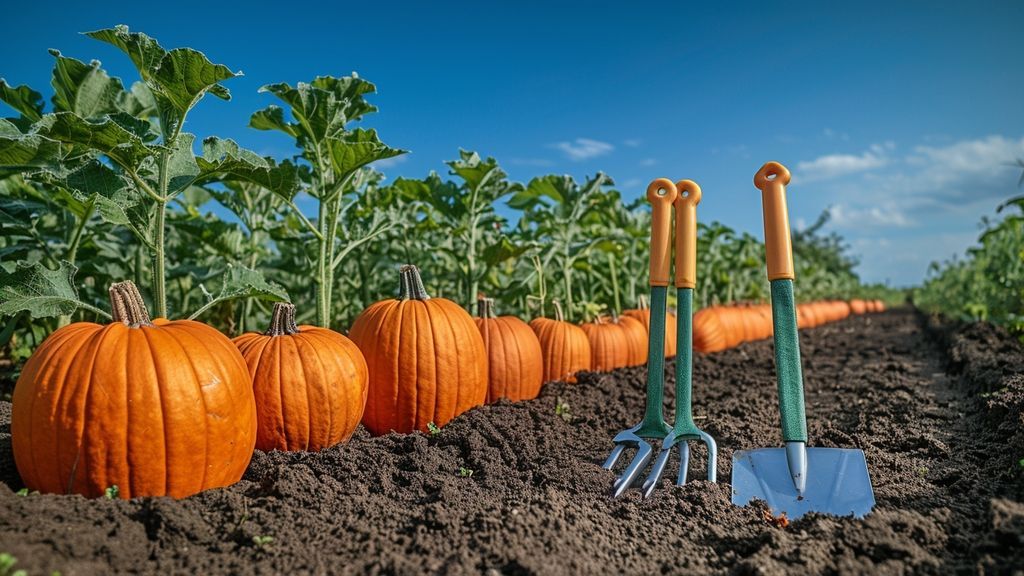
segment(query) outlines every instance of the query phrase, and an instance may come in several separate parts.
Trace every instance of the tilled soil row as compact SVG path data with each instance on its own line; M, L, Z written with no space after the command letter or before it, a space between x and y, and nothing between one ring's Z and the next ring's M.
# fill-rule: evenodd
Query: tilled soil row
M693 400L699 422L719 443L719 485L697 480L678 488L665 481L647 501L634 490L618 500L608 496L614 474L600 468L616 432L637 422L643 411L644 368L582 375L578 384L549 384L537 400L477 408L456 419L438 434L371 437L361 428L350 443L317 453L256 453L242 483L185 499L88 500L75 496L15 495L21 486L9 456L9 405L0 402L0 552L11 552L30 573L60 570L64 575L119 572L164 573L671 573L887 573L1012 572L1024 566L1024 472L1016 461L1024 457L1024 353L1010 336L983 323L958 329L928 323L911 310L897 310L878 315L861 316L801 333L811 445L863 448L879 505L865 520L810 515L783 528L760 507L736 508L730 502L731 455L735 449L780 445L771 341L753 342L723 353L696 357ZM703 450L696 448L690 478L704 477ZM671 362L665 412L671 416Z

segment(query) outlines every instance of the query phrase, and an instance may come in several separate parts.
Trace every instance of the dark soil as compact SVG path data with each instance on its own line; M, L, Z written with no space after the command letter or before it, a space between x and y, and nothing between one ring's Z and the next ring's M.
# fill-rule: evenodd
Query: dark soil
M0 552L9 552L32 574L60 570L64 575L121 572L152 573L543 573L547 574L652 573L1024 573L1024 415L1024 352L1010 336L984 323L955 329L926 320L910 310L858 317L802 333L811 444L865 449L878 506L865 520L810 515L781 528L758 507L738 508L729 503L732 450L780 445L771 342L764 341L696 359L694 392L698 422L719 441L719 485L697 480L678 488L665 481L648 501L634 490L618 501L608 495L614 474L600 468L614 433L635 423L642 413L644 368L582 376L578 385L550 384L538 400L476 409L453 421L437 435L371 437L361 429L348 444L316 453L256 453L242 483L187 499L89 500L76 496L15 495L21 486L9 456L9 405L0 402ZM694 450L691 478L704 476L701 449ZM555 415L558 401L568 405L571 418Z

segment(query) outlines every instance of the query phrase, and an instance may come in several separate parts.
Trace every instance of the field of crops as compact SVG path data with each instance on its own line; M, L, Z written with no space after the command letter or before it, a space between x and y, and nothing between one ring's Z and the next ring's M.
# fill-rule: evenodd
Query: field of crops
M1024 196L1003 203L965 259L935 265L922 286L907 291L859 280L856 255L829 225L830 211L790 234L784 198L789 173L757 186L781 194L788 263L778 260L765 208L767 243L720 222L681 223L684 205L700 203L699 186L656 179L647 190L621 188L604 172L581 180L553 173L515 182L494 158L464 149L423 178L386 178L382 162L404 155L402 135L376 133L375 84L356 75L265 85L266 107L251 112L251 129L284 133L295 145L291 157L265 157L204 131L188 115L210 98L228 100L235 71L190 48L167 49L145 34L119 27L86 34L121 51L138 76L125 82L100 67L53 51L52 93L0 79L0 99L11 113L0 126L0 576L42 573L495 573L786 573L798 565L809 572L1012 572L1024 567L1024 351ZM729 481L739 449L780 445L775 371L794 361L802 422L805 378L808 412L799 444L863 450L877 505L864 519L821 509L795 520L762 501L734 507ZM644 413L644 383L662 382L647 411L689 411L690 359L696 390L689 439L698 424L718 441L718 483L706 481L708 449L695 447L689 484L674 487L667 472L650 499L633 489L613 498L615 472L601 468L617 434ZM661 221L656 194L666 194L678 220ZM662 227L666 277L656 282Z

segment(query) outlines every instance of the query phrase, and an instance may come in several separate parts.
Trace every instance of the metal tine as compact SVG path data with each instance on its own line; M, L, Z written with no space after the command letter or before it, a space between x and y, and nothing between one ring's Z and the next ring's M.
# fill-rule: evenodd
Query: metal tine
M708 459L707 480L711 482L717 482L717 445L714 439L708 434L702 432L700 438L685 440L680 440L671 435L667 438L656 460L651 472L642 487L644 498L648 497L652 494L660 479L666 466L673 444L678 444L680 463L676 481L677 486L685 485L687 479L690 454L689 441L698 440L706 444L708 451Z
M653 454L653 449L647 442L641 440L637 454L623 473L613 484L613 496L618 497L628 489L638 478Z

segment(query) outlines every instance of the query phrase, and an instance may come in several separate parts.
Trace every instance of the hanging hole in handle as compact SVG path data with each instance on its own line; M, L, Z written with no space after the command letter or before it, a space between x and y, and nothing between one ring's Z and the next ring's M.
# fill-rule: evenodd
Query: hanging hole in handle
M691 194L692 193L688 190L683 190L681 194L681 197L684 198L689 198Z
M769 172L771 173L766 174L766 180L771 181L775 180L777 178L778 174L773 172Z
M668 191L663 187L659 187L656 192L658 196L663 197L667 195Z

